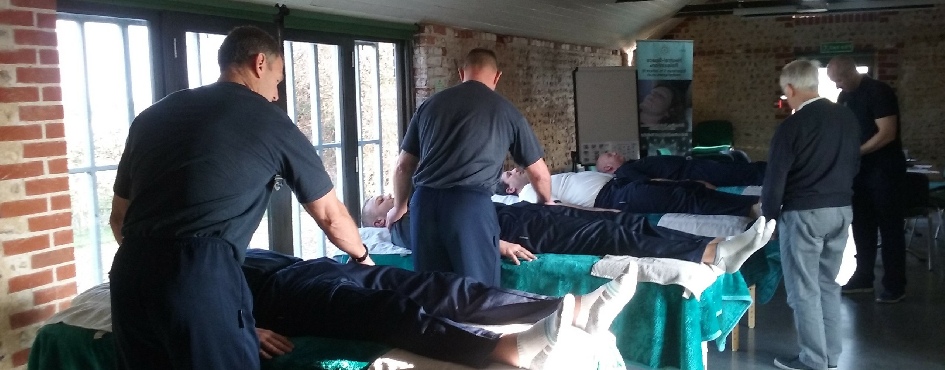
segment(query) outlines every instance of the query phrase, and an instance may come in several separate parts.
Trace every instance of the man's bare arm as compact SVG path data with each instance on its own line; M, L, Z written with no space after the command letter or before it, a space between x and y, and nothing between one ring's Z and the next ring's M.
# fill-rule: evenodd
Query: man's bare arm
M551 195L551 184L550 173L544 160L540 157L537 161L525 168L525 170L529 177L531 184L537 195L537 199L536 202L540 204L554 204Z
M860 151L861 155L868 154L880 149L894 140L896 136L898 121L898 116L893 115L874 120L879 131L861 145Z
M393 175L393 187L394 207L388 212L386 222L388 229L407 212L407 205L413 188L412 181L412 177L416 171L419 161L418 157L405 151L401 151Z
M123 239L121 232L123 225L123 223L130 201L114 194L112 202L112 207L109 219L109 223L115 240L121 246Z
M317 200L304 204L303 207L325 233L333 244L353 258L361 257L367 253L357 228L345 206L337 197L333 189ZM370 265L374 264L370 257L360 263Z

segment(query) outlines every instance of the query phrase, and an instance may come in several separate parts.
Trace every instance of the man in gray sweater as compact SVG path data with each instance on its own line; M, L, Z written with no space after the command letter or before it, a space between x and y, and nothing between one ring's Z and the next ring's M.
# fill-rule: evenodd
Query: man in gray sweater
M839 270L852 216L852 185L859 166L859 130L856 118L850 110L818 96L818 63L799 59L788 64L782 70L780 84L789 104L796 112L779 125L772 139L762 193L762 210L765 217L778 220L781 242L781 256L788 304L793 308L800 352L798 356L774 359L774 364L783 370L813 370L836 369L841 349L840 324L840 286L835 281Z

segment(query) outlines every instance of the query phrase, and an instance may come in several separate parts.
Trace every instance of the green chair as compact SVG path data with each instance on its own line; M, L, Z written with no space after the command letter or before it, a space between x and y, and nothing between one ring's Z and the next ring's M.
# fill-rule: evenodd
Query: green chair
M722 150L731 148L733 145L733 126L730 121L722 120L711 120L700 122L693 127L693 150L704 148L707 149L718 147L727 147Z

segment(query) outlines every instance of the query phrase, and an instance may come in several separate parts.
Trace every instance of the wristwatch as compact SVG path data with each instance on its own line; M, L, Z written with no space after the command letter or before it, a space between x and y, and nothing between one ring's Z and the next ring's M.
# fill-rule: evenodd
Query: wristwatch
M365 261L369 255L369 251L365 244L362 243L362 246L364 246L365 251L363 255L359 257L351 257L351 258L354 262L361 263Z

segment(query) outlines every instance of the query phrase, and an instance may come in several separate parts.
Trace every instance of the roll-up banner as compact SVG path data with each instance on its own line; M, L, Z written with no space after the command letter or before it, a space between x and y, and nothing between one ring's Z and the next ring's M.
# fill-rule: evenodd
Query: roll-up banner
M641 154L648 156L664 154L685 155L692 148L692 110L691 87L693 72L693 40L638 40L635 52L635 65L637 69L637 90L640 143Z

